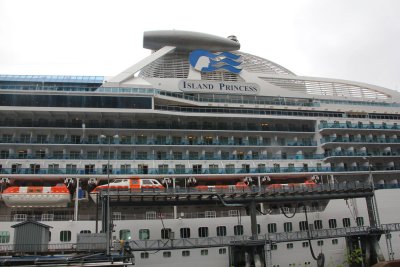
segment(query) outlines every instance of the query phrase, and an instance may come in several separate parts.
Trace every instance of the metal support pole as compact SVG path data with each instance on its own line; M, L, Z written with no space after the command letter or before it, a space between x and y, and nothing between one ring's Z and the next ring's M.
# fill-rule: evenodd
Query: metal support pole
M98 233L98 227L99 211L99 201L100 201L99 197L99 193L97 193L96 196L96 219L95 232Z
M76 178L76 184L75 199L74 216L74 221L78 221L78 211L79 195L79 178Z
M372 206L373 212L374 214L375 226L380 226L380 221L378 207L375 194L375 188L374 179L372 173L370 158L371 157L363 157L364 160L366 160L368 165L369 181L371 183L373 195Z
M258 181L258 188L259 192L263 191L261 189L261 177L259 176L257 177ZM260 208L261 212L264 212L264 203L260 203Z
M174 219L177 219L178 218L177 213L178 213L177 208L177 207L175 204L173 208L174 210ZM176 178L172 178L173 186L173 190L175 194L176 186Z
M251 222L251 227L252 239L255 240L257 239L258 233L257 225L256 210L256 205L255 201L252 201L249 206L249 210Z
M368 196L370 197L366 197L367 210L370 224L371 227L376 227L377 225L377 223L375 219L374 209L373 205L373 201L372 197Z
M106 247L107 252L106 250L107 255L110 255L110 194L110 161L111 143L111 138L109 139L108 150L108 154L107 173L107 180L108 184L107 189L107 218L106 239L107 244Z

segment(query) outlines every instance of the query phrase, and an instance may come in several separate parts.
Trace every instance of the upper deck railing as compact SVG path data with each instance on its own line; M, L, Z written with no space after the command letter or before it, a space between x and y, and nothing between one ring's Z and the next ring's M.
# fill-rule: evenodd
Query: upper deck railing
M254 167L248 166L240 168L231 167L219 168L221 167L206 168L208 167L194 168L183 167L175 168L168 167L150 168L114 168L107 172L107 169L103 168L81 167L68 167L64 168L58 167L43 168L31 167L25 168L17 166L19 167L4 168L4 167L0 168L0 174L12 176L13 175L50 175L79 176L91 176L95 175L99 178L105 178L109 172L112 178L118 178L118 176L135 175L140 175L144 176L149 175L184 175L219 174L238 174L236 175L255 174L265 175L272 174L309 173L329 173L336 172L341 173L368 172L368 166L337 167L321 167L317 166L297 167L282 167L278 166L266 167ZM375 166L372 172L395 172L400 170L400 166L396 165L391 166Z
M322 123L318 125L319 129L328 129L332 128L337 129L367 129L372 130L370 129L390 130L400 130L400 126L396 123L392 124L385 124L387 123L377 124L372 123L370 124L365 124L361 123L357 124L349 122L350 123L341 123L337 122L331 123L325 122L327 123Z

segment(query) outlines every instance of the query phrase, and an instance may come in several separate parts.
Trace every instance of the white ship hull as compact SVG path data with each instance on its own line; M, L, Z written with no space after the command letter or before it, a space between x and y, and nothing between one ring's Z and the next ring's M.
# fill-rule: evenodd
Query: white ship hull
M251 236L250 221L249 216L237 217L201 218L194 219L180 218L176 219L130 220L114 220L115 228L113 234L114 246L117 250L120 230L129 230L131 234L131 240L140 240L140 229L148 229L150 234L149 240L161 239L161 231L163 227L171 229L175 234L174 238L179 239L180 228L190 228L192 238L198 238L197 229L204 226L209 227L209 237L216 237L216 226L227 226L227 236L234 236L233 227L239 223L244 226L244 238ZM211 266L229 266L229 249L225 247L206 248L208 256L200 255L203 249L186 249L168 250L172 255L167 258L163 256L163 251L148 251L148 258L142 258L142 252L134 252L137 266L147 266L152 267L169 265L201 267L207 264ZM337 219L338 227L342 227L342 218L350 218L352 227L356 226L354 215L364 218L366 226L368 223L368 216L364 198L355 201L335 200L330 201L324 211L308 213L309 224L321 219L324 229L329 229L328 223L329 219ZM303 247L303 241L287 242L278 243L276 250L271 251L271 261L273 265L286 266L290 264L316 266L316 262L312 258L309 247ZM344 238L333 238L331 239L323 239L323 245L319 245L319 240L312 240L313 247L316 253L323 252L325 255L327 266L339 266L346 260L346 242ZM398 193L400 189L376 190L381 224L393 223L400 220L400 215L397 211ZM53 227L51 231L57 233L67 230L72 232L70 243L76 242L76 235L82 231L96 232L96 221L41 221L47 225ZM261 229L260 235L268 233L268 224L276 223L278 232L284 233L283 223L292 221L293 227L293 232L299 231L299 222L305 220L304 213L299 212L291 220L282 215L261 215L256 217ZM400 259L400 237L399 233L393 233L391 239L395 259ZM385 237L382 236L379 243L386 259L389 253ZM14 239L12 226L16 222L2 222L2 229L7 229L11 232L10 240ZM49 245L62 244L59 234L54 234ZM182 257L182 251L189 251L190 256ZM287 243L293 243L293 248L288 249ZM226 253L220 254L220 249L226 249ZM333 244L332 239L337 239L337 243Z

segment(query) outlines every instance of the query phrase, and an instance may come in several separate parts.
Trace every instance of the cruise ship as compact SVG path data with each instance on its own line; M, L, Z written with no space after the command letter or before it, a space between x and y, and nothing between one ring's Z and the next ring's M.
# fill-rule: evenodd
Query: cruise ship
M398 198L400 178L400 92L361 82L296 75L288 69L262 57L240 51L240 44L236 36L225 38L202 33L172 30L144 32L143 47L149 50L149 55L114 77L86 76L0 75L0 176L1 180L0 219L0 252L4 254L13 250L16 225L22 222L35 221L50 227L49 246L74 246L79 234L98 233L102 231L98 194L101 189L113 190L136 189L199 191L235 190L304 188L371 184L374 194L375 226L400 222ZM251 240L252 232L249 211L245 206L223 205L216 200L214 205L161 205L156 202L140 206L112 205L109 216L112 221L111 250L116 250L120 241L136 243L155 240L200 240L208 238L233 237L243 240ZM264 257L249 259L247 254L235 264L230 246L226 245L134 251L136 266L274 266L321 266L312 255L323 253L326 266L350 265L348 238L333 236L329 238L269 242ZM371 222L365 198L331 199L257 203L257 235L303 233L310 230L355 229L369 229ZM384 234L379 238L380 255L387 260L400 258L400 236L398 232Z

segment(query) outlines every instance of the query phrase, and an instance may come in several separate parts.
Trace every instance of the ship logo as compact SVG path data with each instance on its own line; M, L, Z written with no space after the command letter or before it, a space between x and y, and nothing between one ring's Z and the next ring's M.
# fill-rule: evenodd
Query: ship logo
M203 72L210 72L223 69L233 73L239 73L242 69L238 67L241 63L240 56L229 52L212 53L208 51L204 50L195 50L190 53L189 57L189 61L192 67L197 70Z

